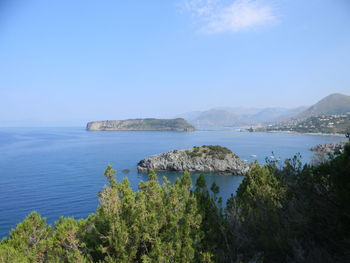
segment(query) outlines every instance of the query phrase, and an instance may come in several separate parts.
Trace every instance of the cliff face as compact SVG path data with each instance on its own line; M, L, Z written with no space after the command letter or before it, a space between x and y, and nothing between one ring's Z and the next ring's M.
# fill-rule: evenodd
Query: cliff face
M140 119L118 120L96 121L87 123L86 129L89 131L111 131L122 130L126 131L145 130L157 130L180 131L192 131L196 129L182 118L178 118L176 119Z
M138 164L137 168L139 172L147 172L151 169L158 171L186 171L209 172L224 172L239 175L245 175L249 170L249 165L242 160L228 149L220 146L202 146L183 150L174 150L169 152L151 156L140 161Z

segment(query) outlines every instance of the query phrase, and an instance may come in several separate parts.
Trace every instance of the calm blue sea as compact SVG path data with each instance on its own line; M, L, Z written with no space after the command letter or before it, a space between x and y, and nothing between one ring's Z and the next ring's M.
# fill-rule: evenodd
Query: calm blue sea
M147 180L147 175L137 174L136 165L139 160L150 155L165 152L170 150L210 144L226 146L247 161L257 160L262 163L273 152L276 157L284 158L291 157L299 151L306 162L313 154L307 150L312 146L317 144L345 140L340 137L290 134L280 133L256 133L238 132L223 130L186 132L154 132L148 131L126 132L88 132L81 128L0 128L0 238L7 235L9 231L31 211L36 210L51 223L57 220L59 216L72 216L76 218L85 217L89 214L94 212L98 203L97 198L97 193L105 183L103 172L106 166L110 164L118 171L117 178L128 177L133 188L137 190L137 184L142 180ZM243 177L233 176L207 175L208 184L215 180L219 184L222 198L226 199L235 192ZM174 173L165 173L164 175L172 181L179 175ZM120 173L124 169L129 169L130 173L126 174Z

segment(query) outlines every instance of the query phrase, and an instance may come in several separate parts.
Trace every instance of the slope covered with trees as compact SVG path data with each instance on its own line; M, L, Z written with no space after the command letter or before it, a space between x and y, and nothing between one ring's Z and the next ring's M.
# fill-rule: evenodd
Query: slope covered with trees
M205 176L201 174L193 188L188 172L172 184L164 178L164 183L160 184L155 173L151 170L148 182L140 182L138 192L133 192L127 179L117 182L114 170L109 165L104 174L108 183L98 195L100 203L95 213L85 219L61 218L52 226L47 225L44 219L34 212L12 230L9 237L2 240L0 244L0 262L242 262L350 262L350 146L348 144L342 153L334 154L317 166L302 165L297 156L282 163L268 161L263 167L256 163L240 185L236 195L231 197L225 207L219 197L219 188L214 182L210 187L206 185Z

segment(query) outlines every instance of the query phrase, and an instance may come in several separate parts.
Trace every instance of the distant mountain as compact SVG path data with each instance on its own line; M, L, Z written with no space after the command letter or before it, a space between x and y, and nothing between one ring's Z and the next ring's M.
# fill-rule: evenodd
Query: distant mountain
M190 121L190 123L196 126L226 126L241 125L242 123L242 119L241 115L232 112L227 110L213 109L209 109L211 110L204 111L196 118L195 119Z
M250 115L250 119L256 124L257 123L261 124L275 122L288 119L293 117L307 109L307 107L303 106L291 109L283 108L269 108L263 109L257 113L251 116Z
M290 109L278 107L258 108L232 107L219 107L203 111L195 111L182 114L176 117L181 117L185 119L194 126L224 126L233 127L253 125L275 125L294 124L312 117L322 115L345 114L350 112L350 96L339 94L331 94L310 107L306 107L304 106Z
M322 115L343 114L350 112L350 96L345 95L337 93L328 96L324 98L315 104L299 114L295 116L295 119L300 119L300 120L309 118L310 117Z
M257 108L231 107L219 107L208 110L200 112L200 111L185 113L178 116L185 119L195 126L236 126L253 125L269 123L278 121L290 118L303 111L308 107L300 107L291 109L281 108L265 108L261 109Z
M255 108L233 107L216 107L211 109L203 111L192 111L177 115L176 117L183 118L188 121L197 125L221 126L232 126L232 123L243 122L245 117L258 113L262 109Z
M214 110L223 110L234 113L240 115L245 116L249 116L257 113L261 111L261 108L256 108L238 107L215 107Z
M190 122L194 120L200 115L201 115L202 111L190 111L192 112L188 112L181 114L177 115L176 118L182 118Z

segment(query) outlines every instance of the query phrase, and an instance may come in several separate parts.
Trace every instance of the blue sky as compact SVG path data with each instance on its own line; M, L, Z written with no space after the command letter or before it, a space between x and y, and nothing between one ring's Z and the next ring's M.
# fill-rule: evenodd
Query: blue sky
M312 104L331 93L338 92L350 95L350 2L346 0L172 0L165 1L64 0L1 0L0 5L0 126L21 126L82 125L88 120L118 119L144 117L173 117L180 113L196 110L203 110L219 106L272 107L276 106L289 107Z

